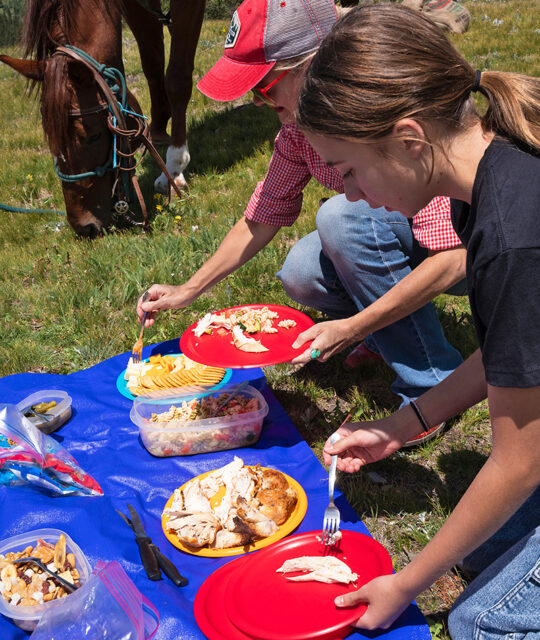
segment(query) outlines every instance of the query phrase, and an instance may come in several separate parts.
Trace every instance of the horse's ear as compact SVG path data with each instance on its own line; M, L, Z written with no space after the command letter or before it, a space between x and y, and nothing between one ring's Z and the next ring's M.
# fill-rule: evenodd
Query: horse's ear
M5 55L0 55L0 61L5 63L11 67L16 71L31 80L38 81L42 81L44 75L46 62L41 61L15 58Z

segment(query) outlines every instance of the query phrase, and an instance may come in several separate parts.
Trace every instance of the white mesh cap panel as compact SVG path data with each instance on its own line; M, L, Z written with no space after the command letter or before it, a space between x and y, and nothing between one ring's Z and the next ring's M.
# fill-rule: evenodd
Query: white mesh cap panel
M268 0L266 26L264 34L265 59L269 62L289 59L316 50L331 29L337 18L335 6L332 0Z

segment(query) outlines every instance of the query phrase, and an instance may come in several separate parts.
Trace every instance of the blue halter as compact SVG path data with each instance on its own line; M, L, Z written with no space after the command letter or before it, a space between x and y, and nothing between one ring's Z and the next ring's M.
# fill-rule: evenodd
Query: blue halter
M64 45L58 52L68 55L62 50L66 49L74 53L74 59L81 59L85 64L93 69L105 81L116 101L117 108L122 117L127 114L139 119L148 120L145 116L135 113L127 107L127 87L124 76L118 69L101 64L81 49L70 45ZM116 128L119 123L114 111L113 106L109 103L110 116L112 120L113 150L112 157L103 165L97 167L92 171L76 174L66 174L59 169L56 156L53 161L57 175L63 182L74 183L87 178L104 176L106 172L124 168L129 170L131 167L122 167L118 159L118 149ZM129 185L126 181L127 176L123 175L125 192L129 194Z

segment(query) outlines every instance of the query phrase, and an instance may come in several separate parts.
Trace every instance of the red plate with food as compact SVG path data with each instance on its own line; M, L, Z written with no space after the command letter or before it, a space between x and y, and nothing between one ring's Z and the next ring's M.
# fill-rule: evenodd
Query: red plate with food
M225 602L229 580L235 571L240 570L249 556L243 556L223 566L211 574L203 583L197 592L194 603L194 613L197 624L205 636L210 640L251 640L251 636L245 634L229 621L225 608Z
M249 368L266 366L290 361L309 347L309 342L301 349L293 349L292 345L299 334L313 326L314 322L309 316L295 309L280 305L253 304L234 307L207 314L185 331L180 340L181 351L187 356L205 365L228 368Z
M312 531L289 537L249 557L242 570L232 573L227 588L229 595L225 602L228 618L238 629L252 638L268 640L326 640L345 637L351 630L350 626L366 611L366 604L354 608L338 609L333 602L337 596L356 590L374 578L392 572L392 563L388 552L374 539L358 532L344 531L338 547L325 548L320 541L321 531ZM315 580L342 580L329 583Z

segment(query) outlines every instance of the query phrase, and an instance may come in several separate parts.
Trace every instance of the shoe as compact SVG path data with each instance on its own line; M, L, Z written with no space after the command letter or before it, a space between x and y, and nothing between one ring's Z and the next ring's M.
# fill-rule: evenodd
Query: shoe
M432 439L440 433L444 428L446 423L444 422L431 428L427 431L423 432L406 442L401 448L416 446L424 443Z
M364 362L369 360L376 361L384 361L381 355L368 349L364 342L361 342L349 353L344 362L346 368L353 369L364 363Z

